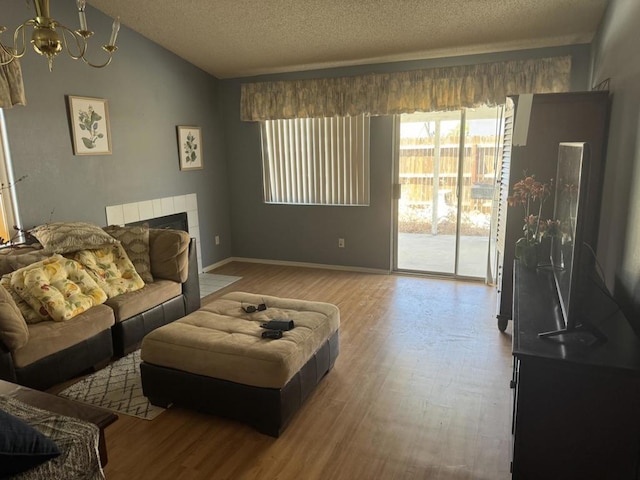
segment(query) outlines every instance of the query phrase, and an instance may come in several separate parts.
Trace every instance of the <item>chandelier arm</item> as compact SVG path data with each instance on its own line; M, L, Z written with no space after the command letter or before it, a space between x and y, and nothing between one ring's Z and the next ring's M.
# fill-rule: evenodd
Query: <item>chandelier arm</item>
M31 19L24 22L24 23L17 27L14 33L14 50L17 52L13 55L17 58L21 58L25 54L27 49L26 34L26 26L33 26L35 23L33 19ZM18 46L19 44L18 39L21 35L22 45L22 49L18 54Z
M112 53L108 52L107 52L109 56L105 63L101 64L94 64L89 61L84 57L82 57L83 62L88 65L94 68L103 68L107 66L111 63L113 56L112 58Z
M66 53L74 60L83 59L86 52L87 46L86 40L83 37L64 25L57 23L54 25L61 30L62 34L62 39L65 49ZM69 42L66 35L70 35L75 41L78 53L77 55L73 53L69 47Z
M7 61L0 61L0 65L4 66L10 63L17 58L22 58L25 54L27 49L26 46L26 40L25 27L33 24L33 20L26 21L18 27L17 27L14 33L14 44L12 48L6 46L0 42L0 47L4 53L5 53L11 58ZM22 45L20 50L18 47L19 45L20 34L21 34Z
M94 64L85 57L88 47L86 38L81 34L61 24L57 23L54 25L62 30L62 39L67 53L72 59L77 60L81 59L86 64L94 68L103 68L107 66L111 63L113 53L117 50L116 46L105 45L101 48L108 54L107 60L101 64ZM76 41L76 45L80 53L75 56L68 47L67 33Z

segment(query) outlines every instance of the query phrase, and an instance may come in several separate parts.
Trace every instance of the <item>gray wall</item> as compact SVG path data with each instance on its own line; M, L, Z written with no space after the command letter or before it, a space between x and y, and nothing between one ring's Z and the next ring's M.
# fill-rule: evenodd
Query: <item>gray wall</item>
M608 286L614 288L615 296L622 302L631 318L640 326L640 149L639 129L640 109L640 37L640 2L633 0L612 0L593 46L593 86L609 78L613 102L611 112L610 128L598 248L598 256L603 266Z
M103 69L89 68L80 61L72 61L63 53L55 59L53 73L49 73L46 59L31 51L21 60L28 105L5 110L10 147L16 178L26 174L28 178L16 186L23 227L29 227L49 221L87 221L102 225L106 223L105 206L191 193L197 193L198 200L203 267L230 256L231 251L226 162L224 156L221 109L219 105L219 81L134 32L123 26L118 39L119 48L111 65ZM109 156L74 156L65 95L107 98L109 107L113 154ZM179 172L176 125L198 125L203 129L204 170ZM111 20L100 12L87 7L88 26L97 33L89 44L97 62L101 60L101 45L109 39ZM2 5L2 24L13 28L33 14L33 8L27 8L24 2L3 0ZM78 28L74 2L54 2L51 15L72 28ZM221 245L216 247L212 239L217 233L221 238Z
M569 54L573 56L572 89L585 90L590 62L588 45L374 65L219 81L123 26L118 41L119 49L111 66L95 71L62 55L55 60L53 73L48 73L46 61L31 51L22 61L28 105L5 111L15 176L30 175L16 187L24 227L50 221L84 220L104 225L104 206L197 192L204 267L232 256L389 270L391 266L393 122L389 116L372 118L371 199L370 207L335 207L264 205L262 199L260 137L258 124L239 122L240 82L249 80L351 75ZM113 152L111 156L73 156L65 94L105 98L109 101ZM182 124L202 126L205 170L179 172L175 127ZM2 0L3 24L14 27L30 14L24 3ZM89 26L97 32L92 47L108 39L111 20L93 8L88 8ZM73 27L78 22L72 5L55 4L54 16ZM337 237L346 238L346 249L337 249ZM221 246L214 246L213 235L221 236Z
M445 66L472 64L514 59L533 58L569 54L573 57L572 90L586 90L590 63L590 52L588 44L569 47L543 49L430 60L372 65L221 81L221 97L225 120L225 134L229 174L233 256L242 257L390 270L392 265L391 255L392 241L392 202L393 122L391 117L373 117L371 121L371 203L370 207L306 206L265 205L262 200L261 148L259 124L239 121L240 83L247 81L345 76L374 72L386 72ZM346 247L342 250L337 247L339 237L345 238Z

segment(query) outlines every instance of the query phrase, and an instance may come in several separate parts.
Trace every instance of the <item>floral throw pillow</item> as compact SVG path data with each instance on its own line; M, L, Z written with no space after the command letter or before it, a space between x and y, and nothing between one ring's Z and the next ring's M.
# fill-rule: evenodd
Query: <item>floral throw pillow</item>
M99 249L89 250L82 250L73 254L72 258L82 264L96 282L106 293L109 298L128 292L138 290L144 287L145 283L137 272L131 261L128 257L122 245L117 244Z
M34 264L17 271L11 276L11 283L14 290L35 309L43 307L54 321L64 321L82 313L95 305L103 303L107 298L106 294L96 283L79 263L55 254L50 258Z
M0 279L0 285L5 288L12 298L22 314L27 324L34 324L39 322L52 320L45 308L33 299L28 302L21 297L13 288L11 284L11 278L12 274L5 274ZM38 309L36 310L30 305L38 305ZM28 296L30 294L26 293L24 294Z

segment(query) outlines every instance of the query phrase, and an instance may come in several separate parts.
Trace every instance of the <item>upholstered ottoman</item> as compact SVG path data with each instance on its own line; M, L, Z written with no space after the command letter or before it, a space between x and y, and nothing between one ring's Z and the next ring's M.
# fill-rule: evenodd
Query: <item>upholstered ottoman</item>
M282 431L316 385L333 366L339 351L339 309L331 304L234 292L222 297L179 320L154 330L143 339L141 371L143 391L153 404L165 407L173 403L220 415L250 424L261 432L277 437ZM262 324L273 319L293 320L295 328L284 332L281 339L262 338Z

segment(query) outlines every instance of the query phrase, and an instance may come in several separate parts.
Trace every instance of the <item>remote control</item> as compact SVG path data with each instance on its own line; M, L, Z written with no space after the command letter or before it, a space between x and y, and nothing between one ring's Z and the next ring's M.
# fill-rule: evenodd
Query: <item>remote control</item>
M278 330L270 330L262 332L262 338L278 339L282 337L283 335L282 331Z
M293 320L275 319L261 325L263 329L264 328L274 330L279 330L286 331L290 330L294 328L294 324Z

